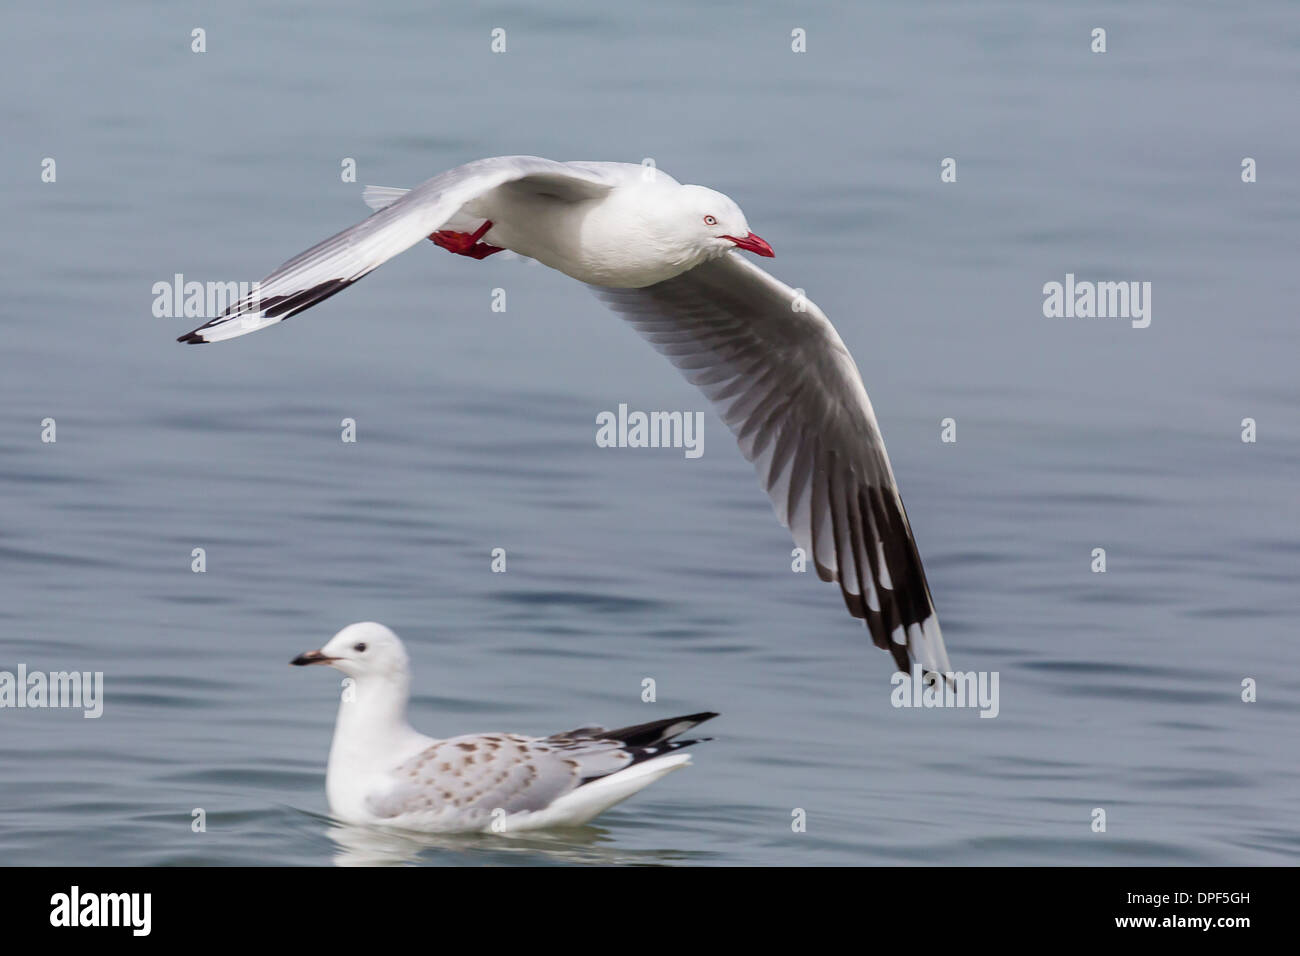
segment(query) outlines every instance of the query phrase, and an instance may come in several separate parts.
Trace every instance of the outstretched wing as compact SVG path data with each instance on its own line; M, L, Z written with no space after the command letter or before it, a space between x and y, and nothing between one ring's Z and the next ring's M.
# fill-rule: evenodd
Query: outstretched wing
M743 455L754 464L779 518L813 561L822 580L838 582L850 613L865 620L876 646L890 650L899 669L907 670L909 655L928 670L943 673L950 669L928 584L871 404L855 363L829 320L817 306L734 251L661 283L638 289L591 288L704 392L736 437Z
M591 197L612 189L613 181L594 164L568 164L531 156L511 156L477 160L441 174L408 191L361 222L329 238L285 263L260 282L256 293L232 305L225 313L177 339L190 344L220 341L252 332L290 317L341 291L390 259L414 245L444 225L467 201L508 183L556 197Z

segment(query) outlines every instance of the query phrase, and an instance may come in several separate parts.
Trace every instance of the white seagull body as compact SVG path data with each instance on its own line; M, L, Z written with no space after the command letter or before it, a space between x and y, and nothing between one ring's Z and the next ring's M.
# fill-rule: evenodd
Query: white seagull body
M899 669L908 670L910 656L928 671L947 673L950 668L928 583L869 399L855 363L828 318L817 306L737 253L737 248L772 257L771 246L750 231L741 209L728 197L705 187L680 184L657 169L632 164L552 161L536 157L515 156L478 160L439 175L410 190L368 186L363 198L378 212L285 263L259 284L259 293L180 339L190 343L217 342L275 324L333 295L426 237L452 252L480 259L506 248L586 283L706 394L737 439L742 452L754 465L779 517L825 581L837 581L851 614L865 620L876 645L891 652Z
M388 826L428 832L517 832L548 827L581 825L671 772L690 764L689 755L676 752L699 741L671 739L717 714L706 712L613 730L592 726L539 738L510 733L485 733L437 739L418 733L405 719L410 687L409 661L400 639L381 623L367 622L346 626L320 650L306 652L291 661L296 665L329 664L355 679L341 702L326 775L327 798L332 815L345 823Z

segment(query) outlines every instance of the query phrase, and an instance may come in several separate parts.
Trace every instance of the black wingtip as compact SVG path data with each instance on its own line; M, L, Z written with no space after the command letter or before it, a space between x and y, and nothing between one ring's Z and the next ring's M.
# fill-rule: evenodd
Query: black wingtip
M662 743L690 730L699 724L718 716L718 712L701 712L692 714L656 720L645 723L602 732L599 736L605 739L618 740L629 748L650 747Z
M206 340L197 333L192 331L177 338L176 342L188 344L208 344Z

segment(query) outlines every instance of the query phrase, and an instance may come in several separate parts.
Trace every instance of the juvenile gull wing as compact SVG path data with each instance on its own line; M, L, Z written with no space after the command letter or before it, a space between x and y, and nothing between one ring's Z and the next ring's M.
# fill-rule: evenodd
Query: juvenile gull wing
M543 810L568 793L592 781L697 742L669 740L717 714L702 713L612 731L590 726L542 738L505 733L465 735L438 741L392 771L397 784L386 792L370 795L367 807L377 816L387 818L451 812L467 817L478 815L489 817L496 808L511 813Z
M260 282L257 294L237 302L222 315L177 339L190 344L220 341L252 332L283 320L339 292L390 259L424 239L451 219L466 201L508 183L559 198L586 198L608 191L614 183L596 164L563 163L532 156L511 156L477 160L440 174L408 191L361 222L325 240L288 261Z
M950 668L928 584L874 413L856 365L822 309L733 251L662 283L635 289L591 288L704 392L734 434L746 459L754 464L779 518L813 561L822 580L838 582L851 615L866 621L875 645L891 652L898 668L907 671L909 654L928 671L947 672Z
M542 738L532 738L511 734L486 734L455 737L435 743L393 771L398 783L389 791L368 797L368 808L377 816L387 818L452 810L460 815L489 814L498 807L508 813L543 810L565 793L577 788L586 777L608 775L631 764L632 758L617 741L588 740L586 747L561 747Z

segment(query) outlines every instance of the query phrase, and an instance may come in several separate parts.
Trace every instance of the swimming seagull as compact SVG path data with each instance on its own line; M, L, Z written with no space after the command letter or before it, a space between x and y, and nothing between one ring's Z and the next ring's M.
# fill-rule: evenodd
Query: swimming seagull
M364 622L345 626L322 649L305 652L291 661L295 666L329 664L353 679L341 702L326 774L327 797L332 815L345 823L393 826L408 830L513 832L583 824L669 773L690 764L689 755L677 752L700 741L672 739L718 714L705 712L611 730L591 725L541 738L505 733L468 734L439 740L419 733L406 720L410 688L409 658L399 637L382 623Z
M751 231L742 210L729 197L699 185L684 185L651 166L598 162L557 162L527 155L476 160L441 174L410 190L369 186L362 195L376 213L283 264L260 283L259 291L178 340L189 343L219 342L280 322L333 295L425 238L458 255L480 260L505 249L535 259L587 284L702 390L734 434L745 457L753 463L779 517L824 581L837 581L851 615L864 619L877 646L890 651L899 670L909 670L909 655L929 671L947 673L950 668L929 587L872 407L857 367L830 321L819 307L737 253L739 249L772 258L772 246Z

